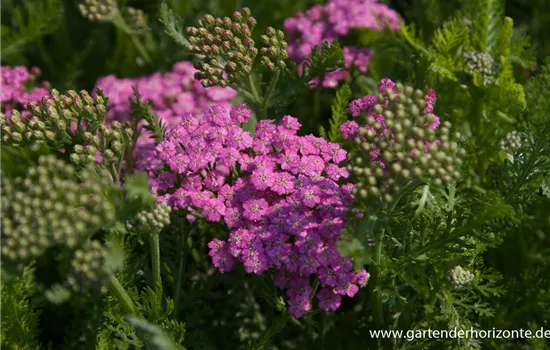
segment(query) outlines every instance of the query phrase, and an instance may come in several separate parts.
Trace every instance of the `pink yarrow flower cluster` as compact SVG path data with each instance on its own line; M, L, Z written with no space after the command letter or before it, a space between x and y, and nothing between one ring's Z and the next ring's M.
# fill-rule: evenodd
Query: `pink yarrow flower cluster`
M346 152L339 145L311 135L298 137L297 132L301 126L296 118L284 116L278 124L270 120L259 121L254 137L239 127L239 123L246 122L251 112L241 103L229 111L218 105L210 107L202 116L185 115L180 124L169 128L166 139L156 147L156 157L162 161L160 165L149 169L153 189L162 201L168 202L173 209L189 210L192 215L199 215L211 222L223 221L229 229L228 240L214 239L208 244L213 264L223 273L231 270L237 262L241 262L247 272L260 275L269 269L275 270L275 284L286 291L290 312L298 318L313 307L310 302L314 293L309 280L316 275L322 288L316 293L319 307L325 310L336 310L340 305L342 296L354 297L361 285L365 284L368 276L365 270L358 273L353 272L351 258L341 256L335 247L344 226L343 216L352 197L352 184L338 185L337 181L348 176L347 170L339 165L346 157Z
M348 35L353 28L367 28L381 31L388 25L393 30L398 30L400 26L400 20L397 12L382 4L377 3L376 0L330 0L324 5L315 5L304 13L299 11L295 17L291 17L285 20L284 26L289 38L289 46L288 51L291 58L300 63L311 53L312 47L323 43L337 40ZM370 49L351 46L344 46L345 69L332 72L326 75L321 83L323 87L336 87L338 83L349 75L349 69L353 66L357 67L361 72L366 72L372 53Z
M40 99L48 94L49 83L43 82L41 87L31 87L34 82L41 72L37 67L33 67L30 71L24 66L17 66L13 67L3 66L0 69L0 86L1 84L0 95L1 109L4 114L9 115L14 108L19 110L28 105L28 103L40 101ZM24 117L30 113L25 111L21 113Z
M215 87L205 88L193 77L197 71L189 61L182 61L175 64L171 71L164 73L157 72L147 76L135 78L118 78L112 74L98 79L97 85L109 99L108 120L127 121L131 108L130 101L134 96L133 88L137 88L143 101L151 102L153 112L157 114L162 121L168 125L176 125L181 122L183 116L189 113L194 114L203 113L211 104L217 104L230 109L232 99L236 96L236 91L230 88ZM147 163L154 162L153 155L153 142L148 133L142 133L136 148L136 155L138 162L137 167L142 168Z

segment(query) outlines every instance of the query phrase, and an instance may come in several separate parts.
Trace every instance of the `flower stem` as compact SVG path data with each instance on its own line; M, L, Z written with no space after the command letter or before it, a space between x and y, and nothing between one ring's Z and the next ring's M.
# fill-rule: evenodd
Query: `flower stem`
M195 229L195 226L189 231L189 235L182 227L181 230L179 250L180 255L179 259L178 270L174 290L173 292L175 305L174 310L174 316L176 319L179 312L181 294L182 284L184 279L185 271L185 264L188 254L187 240L189 236L191 236Z
M138 317L143 317L137 309L132 300L116 276L111 271L108 284L109 289L112 294L118 301L124 309L126 313L134 315Z
M152 60L149 54L148 54L146 50L139 40L137 39L135 35L130 35L132 42L136 48L139 52L143 59L150 65L152 62Z
M160 299L162 296L162 284L160 268L160 258L159 237L159 233L152 233L150 236L151 255L152 265L152 281L155 292Z
M374 263L371 276L370 287L371 296L373 305L373 314L375 322L378 327L382 327L384 323L383 307L381 298L380 293L380 270L381 256L383 244L385 229L382 229L378 235L376 240L377 244L374 257Z
M272 93L276 85L280 75L280 69L276 68L274 75L271 80L268 89L267 89L262 101L261 105L262 115L266 116L267 112L267 109L270 96Z

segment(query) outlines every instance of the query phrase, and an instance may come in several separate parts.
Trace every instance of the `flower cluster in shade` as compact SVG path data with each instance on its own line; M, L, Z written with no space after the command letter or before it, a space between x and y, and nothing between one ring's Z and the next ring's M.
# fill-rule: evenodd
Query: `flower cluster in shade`
M78 171L76 167L51 155L39 157L37 165L29 168L25 176L12 179L4 176L1 185L1 201L2 209L1 232L3 261L20 270L33 260L40 259L53 247L75 252L71 264L72 268L68 276L67 284L75 291L84 291L94 288L102 289L106 281L104 260L105 252L100 243L91 243L90 239L97 230L112 223L115 218L115 205L108 200L108 194L113 188L113 183L105 171L98 173L98 168L91 165Z
M175 63L171 71L163 73L157 72L147 76L135 78L118 78L112 74L98 79L97 85L109 99L109 106L107 114L107 121L126 121L130 119L131 108L130 99L134 99L134 89L138 90L142 100L150 102L152 112L156 113L160 120L167 125L177 125L187 113L199 114L212 104L218 104L226 108L231 106L230 100L236 96L236 91L230 88L213 87L205 89L198 81L194 79L194 75L197 71L191 62L183 61ZM142 168L143 164L151 160L154 144L148 132L142 132L137 144L135 155L138 162L137 167Z
M521 147L522 143L521 136L518 131L514 130L506 135L506 137L500 141L500 150L510 162L514 163L514 155L519 148Z
M287 18L283 24L288 36L289 45L288 50L290 57L299 63L303 62L307 55L311 54L311 49L315 46L320 45L324 42L331 42L349 35L353 29L366 28L381 31L388 26L393 30L397 30L400 26L400 20L397 12L382 4L378 3L374 0L329 0L325 5L317 4L304 13L300 11L293 17ZM332 72L326 75L321 83L323 87L336 87L338 83L349 75L349 70L353 65L361 72L365 73L372 54L371 49L344 45L345 69Z
M357 192L360 198L377 198L386 203L392 202L396 193L411 180L427 181L437 185L452 182L460 176L459 170L465 151L453 140L461 137L460 133L450 134L451 125L447 122L441 123L439 118L433 113L437 93L431 88L427 92L394 82L388 79L382 79L378 87L378 95L368 95L363 98L352 101L349 105L349 112L355 119L343 123L340 127L344 139L353 139L355 146L348 169L357 180Z
M312 308L313 289L309 280L317 275L321 288L316 294L321 309L336 310L340 305L343 296L353 297L368 278L366 271L353 272L351 258L341 256L335 247L344 226L344 216L352 198L352 184L339 185L338 181L348 177L347 170L339 165L346 157L346 152L339 145L311 135L298 137L297 132L301 126L296 118L284 116L278 124L270 120L259 121L253 137L238 125L247 121L251 113L243 103L228 110L219 105L212 106L202 115L186 114L180 124L169 128L165 140L157 144L155 156L159 161L148 169L153 189L162 201L167 202L175 210L188 210L190 219L199 216L210 222L224 222L229 229L229 238L225 240L215 238L208 244L213 264L223 273L231 270L235 263L241 262L247 272L259 275L271 268L275 271L275 284L286 291L289 301L289 311L298 318Z
M0 67L0 95L1 111L7 115L11 114L11 109L25 107L28 103L38 101L44 96L48 94L48 89L49 84L46 82L42 83L43 86L36 86L35 80L39 76L40 71L37 67L33 67L30 71L24 66L17 66L13 67L5 66Z

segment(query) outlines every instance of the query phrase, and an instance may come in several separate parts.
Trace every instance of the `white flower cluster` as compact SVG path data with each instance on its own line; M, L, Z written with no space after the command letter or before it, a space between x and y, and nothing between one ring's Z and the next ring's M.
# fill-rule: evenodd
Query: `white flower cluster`
M469 51L464 53L463 57L467 67L466 68L468 74L473 76L476 71L480 73L483 80L483 85L489 85L495 82L494 72L495 70L495 61L493 57L488 53L481 52L477 51Z
M460 266L459 265L457 266L451 270L450 275L450 279L455 289L461 289L465 288L470 285L473 280L475 276L473 273L464 269Z
M516 131L511 131L513 132L508 133L506 137L500 142L501 151L505 153L507 157L510 162L514 161L513 153L518 149L521 147L521 138L520 134Z

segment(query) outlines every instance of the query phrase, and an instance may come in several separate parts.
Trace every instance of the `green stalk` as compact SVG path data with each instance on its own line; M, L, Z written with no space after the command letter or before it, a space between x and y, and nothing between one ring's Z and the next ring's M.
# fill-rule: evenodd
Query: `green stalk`
M254 97L255 101L253 102L257 103L255 104L260 103L261 100L258 92L256 86L256 84L252 76L252 74L249 74L248 77L248 86L250 90L250 91Z
M147 52L144 47L141 43L136 37L135 35L130 35L132 42L143 58L147 64L151 65L152 61L151 57L150 56Z
M276 320L274 324L268 329L264 332L259 341L257 345L252 348L255 350L260 350L265 348L265 346L272 337L283 329L289 317L289 313L285 310Z
M139 53L146 62L150 65L152 64L152 60L150 56L147 52L145 48L142 44L136 37L135 33L132 29L126 22L120 13L118 12L112 17L111 21L116 27L120 29L129 36L133 44Z
M178 269L173 295L174 300L175 304L174 311L174 317L176 317L179 312L181 294L182 284L184 280L185 276L185 263L187 259L189 250L187 246L187 242L188 236L191 236L195 230L196 226L189 231L189 235L187 233L182 227L181 231L180 240L180 244L178 248L180 257L179 258Z
M162 284L160 268L160 258L159 237L159 233L152 233L150 236L151 253L152 267L152 277L153 287L157 295L161 298L162 296Z
M516 192L521 188L525 182L534 165L540 150L539 149L538 145L535 145L533 152L530 155L527 164L523 169L522 173L519 180L517 182L512 190L508 194L505 198L505 202L508 203Z
M382 229L378 236L376 240L377 244L374 257L374 264L373 266L369 286L370 284L370 290L373 306L373 314L376 325L380 328L383 326L384 322L383 307L381 298L380 293L380 268L381 258L385 229Z
M324 312L322 318L321 339L320 337L321 343L321 349L325 349L326 339L326 334L327 318L328 312Z
M272 93L276 85L279 78L280 73L280 69L277 68L270 82L270 84L263 98L261 105L262 115L266 116L267 112L267 107L269 100L270 96Z
M111 272L109 278L108 286L111 293L118 301L124 309L126 313L134 315L134 316L142 318L142 316L134 304L131 298L126 291L116 276Z

